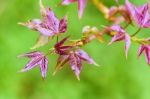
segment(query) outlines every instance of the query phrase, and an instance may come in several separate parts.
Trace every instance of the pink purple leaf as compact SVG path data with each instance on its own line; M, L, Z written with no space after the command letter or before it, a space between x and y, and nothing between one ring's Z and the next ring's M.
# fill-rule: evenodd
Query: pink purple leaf
M81 18L83 14L86 4L86 0L78 0L78 14L79 18Z
M45 56L41 61L40 66L41 74L44 79L46 76L46 75L48 68L48 60Z
M82 67L81 59L75 54L73 53L71 53L69 57L69 61L71 66L71 68L74 72L78 80L81 79L79 77Z
M90 64L93 64L97 66L99 65L87 54L84 50L80 49L79 48L76 52L77 55L82 59L86 61Z

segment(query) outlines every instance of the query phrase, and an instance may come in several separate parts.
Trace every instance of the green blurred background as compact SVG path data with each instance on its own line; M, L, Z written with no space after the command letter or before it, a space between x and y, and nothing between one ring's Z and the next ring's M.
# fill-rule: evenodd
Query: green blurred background
M43 81L40 74L39 68L36 68L28 72L24 73L18 73L19 70L24 67L27 62L27 59L18 59L17 56L19 54L31 51L30 49L34 44L39 34L24 27L18 25L17 23L26 21L33 18L40 18L39 9L39 0L0 0L0 99L150 99L150 69L146 63L143 55L140 59L137 59L137 49L139 45L133 42L129 52L128 59L125 58L124 51L124 42L116 43L108 47L107 44L110 39L111 38L106 36L106 43L101 44L97 41L94 41L84 47L84 48L95 60L102 67L96 67L89 65L85 64L82 72L81 73L81 81L78 81L75 77L73 73L67 64L64 69L57 73L56 76L52 76L53 71L56 63L57 56L49 56L49 68L47 78ZM95 26L101 29L101 25L108 25L108 22L104 18L102 14L97 10L90 0L89 1L83 17L80 21L77 16L77 5L73 4L69 6L61 6L57 7L57 4L62 0L44 0L44 4L51 7L59 18L61 18L67 14L69 22L68 23L68 30L66 35L71 35L72 39L78 39L82 35L81 33L82 27L86 25ZM146 37L150 36L150 29L143 29L138 36L141 37ZM108 6L115 5L114 0L102 0ZM53 41L48 45L39 49L45 51L49 49L53 45L54 41ZM148 0L131 0L137 5L145 3ZM129 33L134 33L137 28L129 27L128 30ZM119 1L123 4L125 0Z

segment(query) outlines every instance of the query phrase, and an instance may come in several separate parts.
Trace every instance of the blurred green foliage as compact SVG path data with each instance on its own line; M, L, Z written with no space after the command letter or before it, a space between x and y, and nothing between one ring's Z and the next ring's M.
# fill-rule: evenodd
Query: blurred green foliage
M107 44L110 39L111 38L106 36L106 43L101 44L97 41L94 41L84 47L84 48L96 61L102 67L95 67L90 65L84 64L83 70L81 74L81 81L78 81L75 77L73 73L67 64L64 69L57 73L56 76L52 76L52 72L55 66L57 56L49 56L49 68L47 77L44 82L41 78L39 68L36 68L28 72L24 73L18 73L19 70L25 66L27 60L23 59L18 59L17 56L19 54L31 51L30 49L34 44L39 34L24 27L18 25L17 23L26 21L33 18L40 18L39 9L39 0L0 0L0 99L150 99L150 69L147 65L143 56L138 61L137 56L137 49L139 45L135 43L133 43L129 51L128 59L125 58L124 51L124 43L115 43L111 46L107 46ZM86 25L95 26L102 29L101 25L108 25L109 23L104 18L102 14L95 7L90 0L89 1L83 17L80 21L77 16L77 4L72 4L68 6L56 6L62 0L44 0L44 4L51 7L59 18L60 18L67 14L69 22L68 23L68 30L66 35L71 35L72 39L76 39L80 38L81 34L82 27ZM143 29L138 36L141 37L145 37L149 36L150 29ZM115 5L115 2L110 0L102 0L107 6ZM148 0L133 0L131 1L137 4L137 5L145 3ZM53 41L49 43L51 44L39 49L44 51L48 50L52 45ZM132 27L128 27L128 33L133 33L137 30ZM123 5L124 0L121 1Z

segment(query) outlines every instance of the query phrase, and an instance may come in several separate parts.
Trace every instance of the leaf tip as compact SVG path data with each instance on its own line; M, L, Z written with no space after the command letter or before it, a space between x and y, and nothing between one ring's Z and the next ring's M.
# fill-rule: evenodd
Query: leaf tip
M52 76L55 76L57 72L55 70L52 74Z
M80 77L78 76L76 76L78 81L80 81Z
M26 23L20 22L16 23L19 25L26 26Z
M96 63L94 65L98 67L102 66Z

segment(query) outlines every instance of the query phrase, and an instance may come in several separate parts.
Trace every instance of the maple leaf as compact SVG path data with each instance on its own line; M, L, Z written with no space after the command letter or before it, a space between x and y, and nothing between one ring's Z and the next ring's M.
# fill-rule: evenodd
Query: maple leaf
M149 66L150 64L150 44L141 44L141 46L139 48L138 53L138 57L142 55L143 52L145 55L146 61ZM150 43L150 39L146 39L149 41Z
M61 34L66 32L67 28L67 18L66 16L63 18L59 20L55 15L53 11L52 12L51 8L47 8L46 10L42 3L42 0L40 0L40 12L42 16L42 19L33 19L27 22L22 23L18 23L29 28L30 29L35 30L33 31L38 31L40 33L40 37L38 38L37 42L34 46L33 49L34 47L34 49L42 46L48 43L48 40L47 39L54 36Z
M114 42L119 41L123 41L124 39L125 43L125 54L127 58L128 51L131 44L130 35L127 33L126 32L121 26L117 25L114 25L110 27L110 31L115 31L116 33L112 38L112 39L109 43L109 45L113 43Z
M30 70L38 66L39 64L40 68L40 69L42 77L43 78L47 77L46 76L47 71L48 67L48 60L44 54L40 52L34 51L36 52L32 52L21 55L18 57L23 57L31 59L27 64L25 67L25 68L22 69L21 72L25 72Z
M139 27L143 28L147 28L150 27L150 19L149 8L148 3L147 3L143 5L138 7L131 3L127 0L126 1L125 3L126 7L126 8L132 17L133 19Z

